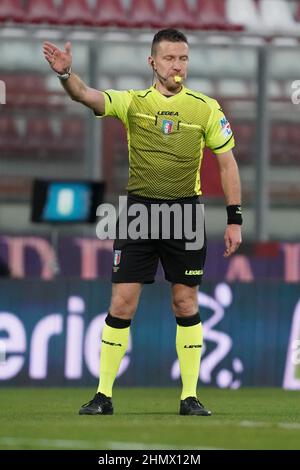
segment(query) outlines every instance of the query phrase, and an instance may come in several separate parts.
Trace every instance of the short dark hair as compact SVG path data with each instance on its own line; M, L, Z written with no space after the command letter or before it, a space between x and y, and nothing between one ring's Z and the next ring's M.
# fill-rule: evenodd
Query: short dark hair
M157 32L154 37L152 42L151 51L151 55L154 55L158 44L163 41L176 42L183 42L187 44L188 44L188 41L185 35L181 32L175 29L169 28L167 29L163 29Z

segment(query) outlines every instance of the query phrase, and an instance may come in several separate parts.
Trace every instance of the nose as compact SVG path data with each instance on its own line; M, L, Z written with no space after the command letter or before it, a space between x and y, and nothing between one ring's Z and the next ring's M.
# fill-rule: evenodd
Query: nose
M173 68L176 72L180 72L181 70L181 65L178 63L174 63Z

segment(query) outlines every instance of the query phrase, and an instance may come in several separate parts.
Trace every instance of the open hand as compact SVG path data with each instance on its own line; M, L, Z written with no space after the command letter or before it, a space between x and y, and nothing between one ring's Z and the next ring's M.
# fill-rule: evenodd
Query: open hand
M241 230L241 225L231 224L227 226L225 232L224 238L226 249L224 253L224 257L226 258L232 255L239 247L242 241Z
M52 43L46 41L43 45L43 50L44 56L50 65L53 70L57 73L62 74L66 73L70 70L72 63L71 47L71 43L67 42L65 45L65 51L61 50Z

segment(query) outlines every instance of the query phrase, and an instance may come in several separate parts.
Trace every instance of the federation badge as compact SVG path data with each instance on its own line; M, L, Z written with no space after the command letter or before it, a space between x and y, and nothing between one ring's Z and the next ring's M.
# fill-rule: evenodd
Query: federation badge
M115 250L114 253L114 259L113 263L115 267L116 266L120 264L121 256L121 250Z
M162 130L163 134L170 134L172 131L173 125L173 121L171 120L163 120L162 123Z

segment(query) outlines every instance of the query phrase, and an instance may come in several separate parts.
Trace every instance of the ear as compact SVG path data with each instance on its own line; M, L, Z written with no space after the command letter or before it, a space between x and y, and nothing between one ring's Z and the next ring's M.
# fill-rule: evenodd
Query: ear
M155 62L152 56L149 56L148 59L148 63L154 70L155 64Z

